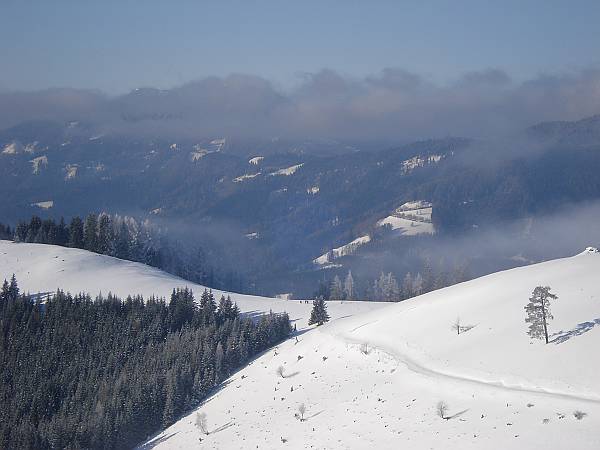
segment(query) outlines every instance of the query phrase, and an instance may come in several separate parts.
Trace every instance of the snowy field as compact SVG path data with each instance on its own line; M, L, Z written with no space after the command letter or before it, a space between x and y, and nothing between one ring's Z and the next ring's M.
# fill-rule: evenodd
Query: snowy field
M600 343L600 287L596 281L600 268L600 254L589 251L576 256L494 274L361 315L337 319L320 328L300 335L298 344L292 339L256 359L253 363L234 375L203 405L149 441L144 448L178 448L243 449L251 448L378 449L591 449L600 449L600 362L597 356ZM553 303L554 321L550 323L551 343L531 342L526 333L524 306L534 286L547 283L560 298ZM206 412L211 433L204 437L194 425L196 411ZM457 335L451 326L460 315L464 327L474 327ZM447 404L447 421L435 414L440 400ZM300 404L306 405L305 422L296 418ZM278 366L285 367L284 378L276 374Z
M600 449L600 286L597 281L600 270L600 253L590 250L575 256L493 274L396 304L356 303L329 303L331 322L316 329L302 330L297 336L264 353L223 383L222 387L198 408L152 438L140 448L273 449L514 449ZM198 292L201 288L152 268L78 250L31 244L14 244L0 241L0 274L16 273L22 288L31 292L50 291L60 286L71 291L111 289L121 295L131 292L168 294L173 286L189 285ZM526 333L524 305L536 285L549 285L559 298L552 303L553 320L550 324L550 344L530 340ZM311 306L301 302L233 295L244 311L286 310L304 326ZM197 411L206 413L210 435L202 435L194 424ZM442 400L447 405L446 420L438 417L435 406ZM459 336L452 327L459 316L464 329ZM298 419L300 404L305 404L304 420ZM283 377L276 373L283 366Z
M0 282L15 273L22 291L32 293L53 293L59 288L72 293L86 292L92 295L113 293L124 298L128 295L142 294L146 299L152 295L164 297L168 300L173 289L186 286L192 289L198 301L204 287L143 264L121 260L116 258L96 254L83 250L40 244L15 243L0 240ZM213 290L217 303L222 293L231 295L242 311L251 314L286 311L299 330L306 327L312 305L295 300L286 300L225 292ZM363 302L333 302L330 306L330 316L338 317L361 313L390 305L385 303Z

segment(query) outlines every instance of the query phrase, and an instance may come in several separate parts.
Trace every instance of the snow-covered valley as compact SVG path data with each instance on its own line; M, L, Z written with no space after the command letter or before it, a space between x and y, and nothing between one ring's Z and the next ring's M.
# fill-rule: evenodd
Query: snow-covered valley
M224 449L271 448L358 449L437 448L600 449L600 360L596 357L600 339L600 288L596 282L600 266L600 254L590 248L579 255L493 274L394 304L362 302L328 302L331 322L315 329L306 327L311 305L302 302L232 294L243 312L288 311L298 325L299 334L263 354L225 381L220 388L198 408L147 441L141 448L201 448ZM0 274L8 277L14 271L23 291L50 292L58 287L72 291L154 294L168 296L173 287L187 285L198 292L202 287L146 266L73 249L33 244L18 244L2 241L0 245ZM548 285L559 298L553 302L549 344L528 338L524 307L536 285ZM195 425L197 412L206 413L209 435L203 435ZM446 420L439 417L436 410L439 402L447 404ZM461 334L453 327L460 317ZM300 405L306 406L301 420Z

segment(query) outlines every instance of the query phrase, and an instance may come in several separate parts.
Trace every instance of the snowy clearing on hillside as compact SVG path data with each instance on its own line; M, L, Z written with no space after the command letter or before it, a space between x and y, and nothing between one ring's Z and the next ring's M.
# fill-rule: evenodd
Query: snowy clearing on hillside
M40 244L15 243L7 241L0 241L0 282L15 273L21 288L24 292L37 293L50 293L59 288L72 293L87 292L94 296L100 293L106 294L110 291L121 297L140 294L147 298L152 295L162 296L168 299L173 288L186 286L192 289L198 300L205 287L145 265L89 252L83 250ZM212 290L218 302L221 294L230 295L242 311L254 314L287 311L299 330L306 327L312 305L294 300L285 300ZM374 302L333 302L328 313L333 317L347 316L386 306L386 304Z
M190 153L191 160L194 162L199 160L205 156L209 153L207 150L201 149Z
M262 174L260 173L262 172L258 172L254 174L245 174L237 177L232 180L235 184L236 183L242 182L247 180L252 179Z
M220 152L225 144L226 144L226 139L224 138L221 138L217 139L211 140L209 144L213 147L213 151L216 152Z
M377 222L378 226L390 225L393 230L400 230L402 235L409 236L423 234L434 234L434 228L432 223L420 222L394 216L389 216Z
M271 176L289 176L294 174L298 169L304 165L303 163L295 165L289 167L278 170L269 174Z
M589 251L577 256L493 274L365 314L333 320L328 324L290 340L267 352L228 379L211 398L139 448L175 449L194 448L222 449L274 448L359 449L501 449L600 449L600 360L595 357L600 340L600 288L595 280L600 267L600 254ZM523 308L535 284L550 284L559 297L552 305L556 320L551 325L555 340L548 345L528 339ZM209 435L201 435L193 423L197 411L207 414ZM451 327L457 316L474 327L458 336ZM445 404L444 418L438 417L438 403Z
M13 142L8 144L3 148L2 154L11 155L17 154L19 151L21 147L17 142Z
M69 180L75 178L77 175L78 169L78 165L76 164L67 164L64 169L66 173L65 178L65 180Z
M428 165L428 164L437 163L445 156L441 155L430 155L425 157L416 156L404 161L402 167L402 172L405 174L412 172L414 169Z
M324 265L331 262L336 259L345 256L352 254L356 251L357 248L371 241L371 237L369 235L365 235L353 240L349 243L339 247L335 248L328 252L314 259L313 262L318 265Z
M33 164L32 165L32 173L35 174L39 174L41 170L42 167L46 167L48 164L48 160L47 156L40 156L28 161Z
M432 209L432 204L423 200L416 200L407 202L396 208L393 214L378 221L376 225L381 226L389 225L394 230L400 230L401 235L412 236L422 234L435 234L435 229L431 221Z
M257 156L252 158L247 162L252 165L257 165L264 160L264 157L262 156Z
M307 194L314 195L315 195L320 192L320 190L319 186L313 186L309 188L307 188Z
M32 203L31 206L35 206L46 210L52 208L54 205L54 201L50 200L46 201L43 201L35 203Z
M38 141L34 141L34 142L27 144L26 144L24 148L24 152L29 153L34 153L38 150L38 146L39 142Z

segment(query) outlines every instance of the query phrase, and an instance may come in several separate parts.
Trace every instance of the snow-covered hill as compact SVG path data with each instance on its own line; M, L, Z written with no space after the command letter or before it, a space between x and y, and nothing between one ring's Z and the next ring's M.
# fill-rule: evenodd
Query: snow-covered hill
M94 296L101 292L105 294L109 292L124 297L130 294L140 294L147 298L152 295L168 298L174 288L187 286L192 289L198 298L205 287L142 264L118 259L81 250L50 245L18 243L0 240L0 282L15 273L22 292L39 293L53 292L59 288L72 293L87 292ZM280 312L286 311L299 330L306 327L312 305L295 300L285 300L224 292L230 295L243 312L253 313ZM330 316L335 317L348 316L384 306L385 304L369 302L335 302L330 309ZM223 291L213 290L217 301Z
M331 302L328 307L333 321L317 329L304 330L311 305L302 302L238 295L232 295L244 311L286 310L299 322L299 334L269 351L229 378L203 405L148 441L142 448L276 449L362 449L433 448L490 449L599 449L600 445L600 364L600 286L596 280L600 269L600 254L590 249L576 256L497 273L396 304L348 303ZM71 291L106 292L109 288L119 295L134 293L167 295L174 286L190 285L197 293L202 288L152 268L79 250L33 244L14 244L0 241L0 275L16 273L23 290L49 292L60 286ZM555 318L550 324L551 343L530 340L526 333L524 306L536 285L549 285L559 298L551 304ZM194 424L197 411L206 412L210 434L203 436ZM446 402L448 421L436 416L436 404ZM458 335L452 327L458 316L467 330ZM305 404L304 422L297 417L299 405ZM284 367L284 377L277 374L278 367Z
M226 381L221 389L202 406L149 441L145 448L182 448L241 449L253 448L378 449L455 449L600 449L600 361L597 356L600 343L600 287L596 281L600 268L600 254L590 249L580 255L498 273L428 294L372 312L347 318L341 317L320 328L300 335L298 344L293 338L262 356ZM552 342L529 341L523 308L535 285L550 285L559 298L552 305L555 320L550 323ZM206 412L211 433L204 437L194 425L196 411ZM441 401L448 405L447 421L436 415L436 405ZM458 316L465 327L474 327L457 335L452 326ZM296 417L300 404L306 405L305 422ZM284 366L284 378L276 374L278 366Z

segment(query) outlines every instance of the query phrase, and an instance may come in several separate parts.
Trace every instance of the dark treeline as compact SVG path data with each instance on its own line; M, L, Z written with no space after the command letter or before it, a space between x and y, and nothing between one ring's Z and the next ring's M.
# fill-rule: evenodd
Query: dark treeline
M131 448L162 427L172 424L180 414L204 399L223 379L258 353L286 338L291 331L288 314L268 314L255 321L243 317L229 298L221 298L217 306L211 292L205 291L197 305L190 289L174 290L168 303L163 299L130 297L123 301L113 296L92 298L83 294L75 296L59 291L44 302L19 293L14 275L10 283L5 282L0 294L0 448L29 448L52 449L75 448Z
M10 227L0 225L0 236L5 228L5 239L12 239L17 242L50 244L82 249L119 258L143 263L163 270L191 281L215 288L237 291L249 291L249 283L241 273L223 268L222 264L216 266L212 263L220 257L219 252L207 253L200 245L180 244L157 227L152 226L149 222L138 222L134 218L103 214L88 214L84 219L77 216L72 218L68 223L62 218L57 222L53 219L42 219L34 215L29 222L21 221L11 233Z
M1 223L0 224L0 239L13 239L14 233L10 227Z

